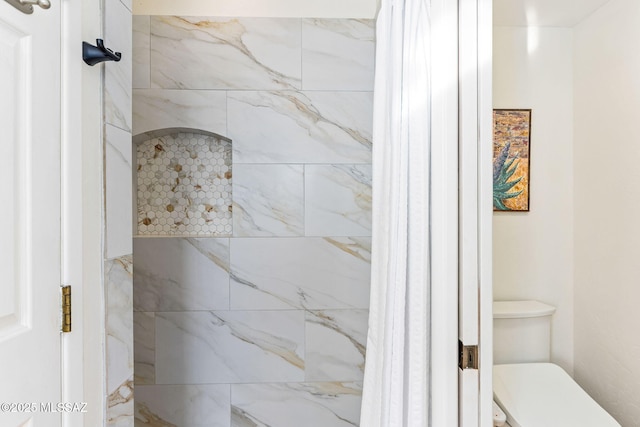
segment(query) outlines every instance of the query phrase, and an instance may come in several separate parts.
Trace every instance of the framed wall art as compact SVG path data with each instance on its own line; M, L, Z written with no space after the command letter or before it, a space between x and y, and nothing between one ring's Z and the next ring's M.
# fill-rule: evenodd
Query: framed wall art
M494 109L493 114L493 205L494 211L529 211L530 156L531 118L531 109Z

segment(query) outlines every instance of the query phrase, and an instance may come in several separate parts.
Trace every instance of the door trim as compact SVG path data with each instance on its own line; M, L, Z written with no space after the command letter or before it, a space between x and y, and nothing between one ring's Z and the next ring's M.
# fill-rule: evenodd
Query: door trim
M493 304L492 275L492 220L493 216L492 199L493 186L492 171L493 144L492 95L492 0L460 0L460 7L460 127L460 177L460 227L460 337L465 345L479 345L479 370L460 370L460 426L489 427L493 426L492 393L493 348L492 337Z
M479 346L479 314L480 310L479 291L479 204L479 180L480 166L478 149L479 141L479 120L478 29L478 0L460 0L458 17L459 51L459 143L459 278L458 288L459 294L459 338L464 346ZM480 398L479 393L479 370L476 368L459 370L459 427L479 427Z
M479 314L480 332L479 342L480 362L479 376L480 388L479 405L480 427L493 427L493 383L492 379L493 367L493 276L492 272L493 258L493 207L492 203L493 183L492 171L493 155L493 105L492 88L493 58L492 50L493 38L493 0L478 0L478 125L480 144L478 151L478 244L479 294L480 310Z
M73 332L62 335L62 401L67 402L87 402L87 413L81 415L70 413L61 415L64 427L103 426L105 418L105 375L104 348L105 336L102 247L102 98L101 67L85 67L81 57L81 43L83 39L93 40L101 35L95 31L102 28L100 1L62 0L62 26L61 67L62 85L61 102L62 124L61 128L62 152L62 282L73 287L72 297L74 310Z

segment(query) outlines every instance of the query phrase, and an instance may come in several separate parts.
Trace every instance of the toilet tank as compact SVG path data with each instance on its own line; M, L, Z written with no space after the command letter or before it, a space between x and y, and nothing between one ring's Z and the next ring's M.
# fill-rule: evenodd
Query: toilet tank
M494 364L524 363L537 362L546 362L550 361L551 327L551 317L555 311L555 307L533 300L526 301L493 301L493 312L494 324L493 328L494 336Z

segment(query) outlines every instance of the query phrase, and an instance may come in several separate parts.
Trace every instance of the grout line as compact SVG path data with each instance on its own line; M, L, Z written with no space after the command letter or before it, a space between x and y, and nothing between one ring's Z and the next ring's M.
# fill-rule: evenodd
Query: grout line
M302 188L303 198L302 202L303 214L303 236L307 236L307 208L306 210L307 202L306 184L307 176L307 165L302 163Z

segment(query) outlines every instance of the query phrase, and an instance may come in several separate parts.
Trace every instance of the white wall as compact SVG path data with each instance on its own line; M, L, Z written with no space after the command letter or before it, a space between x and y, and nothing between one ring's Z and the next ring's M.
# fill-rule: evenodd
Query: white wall
M573 171L572 160L573 152L572 29L553 28L494 27L494 108L532 108L530 200L530 213L494 213L494 300L535 299L558 307L552 323L552 360L571 372L573 363L573 256Z
M575 289L575 376L577 381L624 426L636 426L640 417L640 369L638 365L640 350L640 311L639 260L640 222L637 215L640 210L640 142L638 132L640 108L640 4L637 0L613 0L575 28Z
M374 18L378 8L379 0L287 0L211 0L207 1L197 0L133 0L133 15L168 15L201 16L252 17L306 17L329 18Z

